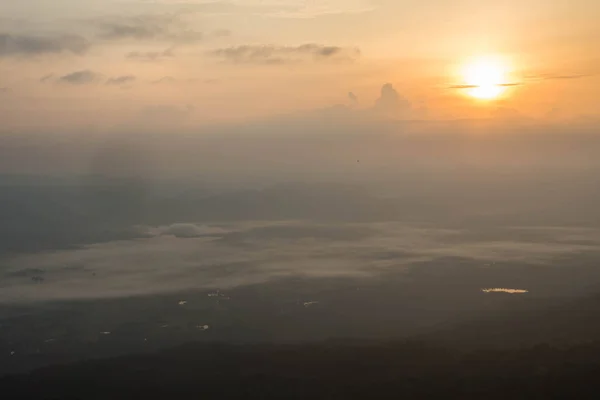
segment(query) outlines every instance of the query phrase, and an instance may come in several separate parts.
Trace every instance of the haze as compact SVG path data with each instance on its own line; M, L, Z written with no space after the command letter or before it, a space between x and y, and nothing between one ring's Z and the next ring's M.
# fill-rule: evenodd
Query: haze
M433 334L466 321L483 321L499 312L509 316L588 298L599 291L600 223L600 74L600 2L592 0L521 1L261 0L202 1L154 0L24 0L0 2L0 360L6 361L0 372L25 371L55 362L155 350L190 341L311 341L332 338L401 338ZM505 331L502 341L481 334L485 345L591 338L594 332L565 322L564 316L546 318L547 337L536 328Z

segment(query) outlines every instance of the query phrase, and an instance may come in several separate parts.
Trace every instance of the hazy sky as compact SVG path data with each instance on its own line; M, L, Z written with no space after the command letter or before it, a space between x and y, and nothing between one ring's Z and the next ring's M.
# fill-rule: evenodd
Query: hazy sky
M156 304L140 313L116 303L91 304L91 312L57 310L57 318L35 314L1 323L0 353L17 361L23 352L16 345L33 351L62 331L76 353L90 345L86 335L72 336L126 316L128 320L100 327L97 332L112 332L124 349L118 330L142 323L153 329L166 308L159 294L173 293L172 308L179 310L190 300L189 327L211 325L210 332L263 332L271 340L278 331L246 324L254 315L261 324L268 313L241 308L233 293L231 315L217 305L215 323L198 319L193 297L179 297L180 291L193 291L206 302L208 291L256 285L257 302L279 311L283 292L299 309L329 307L326 297L308 297L297 278L342 300L312 323L303 313L301 330L275 315L287 331L307 337L306 325L330 338L327 319L348 338L342 314L361 332L386 332L391 324L404 334L421 326L449 321L454 309L461 318L486 305L482 288L521 289L537 296L586 294L598 290L600 239L600 0L0 0L0 306L36 302L156 296ZM344 298L369 298L360 317ZM381 292L355 290L359 281L388 288ZM350 292L338 295L337 283L347 281Z
M268 117L295 111L318 109L344 103L347 107L383 110L392 117L403 119L453 119L486 117L501 109L502 117L526 116L551 121L563 119L597 116L600 93L600 24L600 3L595 0L545 0L486 2L471 0L446 1L350 0L54 0L24 0L0 2L0 117L3 131L75 130L91 126L100 129L163 127L179 128ZM460 72L472 59L489 55L502 64L503 84L510 84L499 97L486 101L467 96L468 89L455 87L469 83Z

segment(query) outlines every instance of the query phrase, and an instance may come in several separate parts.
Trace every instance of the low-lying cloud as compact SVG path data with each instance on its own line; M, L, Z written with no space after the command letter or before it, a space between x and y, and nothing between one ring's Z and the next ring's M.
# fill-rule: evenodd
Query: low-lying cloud
M110 78L108 79L106 83L108 85L112 85L119 86L127 84L132 83L136 80L136 77L132 75L123 75L125 76L121 76Z
M566 275L564 260L600 252L600 233L596 230L571 228L559 230L539 228L549 240L521 241L511 240L519 229L504 232L501 239L484 240L472 238L462 230L436 228L398 223L361 223L323 224L293 221L273 222L242 222L217 225L203 225L192 223L181 223L149 229L149 237L91 245L80 249L19 256L6 261L0 282L0 302L21 302L118 297L174 292L193 289L224 289L267 282L292 277L323 278L372 278L392 273L412 279L451 270L458 276L454 279L474 280L472 284L488 284L472 289L477 291L484 287L537 287L536 293L546 287L532 271L543 271L547 279L556 279L568 286L578 279L588 281L591 276ZM586 236L589 241L585 244L562 241L562 237ZM495 278L482 281L478 269ZM505 278L517 270L519 281Z
M245 45L213 50L209 54L235 64L280 64L304 62L352 61L360 56L360 50L356 48L350 48L335 46L330 46L312 43L295 46L257 45Z
M126 58L132 60L149 62L153 62L162 60L168 58L173 58L175 55L173 50L174 49L170 48L163 51L152 51L142 52L136 51L127 53Z
M214 237L219 237L225 234L227 231L219 227L216 227L191 223L177 223L168 226L160 227L157 231L163 235L171 235L180 238Z
M258 15L264 18L299 19L307 19L324 17L332 15L355 14L365 13L376 9L376 5L372 1L366 0L321 0L317 2L287 0L271 1L267 2L259 0L225 1L202 1L196 2L188 1L176 2L168 0L158 0L153 2L166 6L180 6L184 3L186 11L206 15Z
M70 53L80 55L86 52L90 46L90 42L82 36L74 35L51 36L47 37L41 36L0 33L0 57L17 56L30 56L47 54Z
M409 110L411 107L411 103L404 97L399 94L393 86L393 85L389 83L382 86L380 97L375 102L374 110L380 112L388 114L397 114Z
M67 84L76 85L83 85L93 83L100 79L101 75L97 73L90 70L82 70L67 74L58 78L58 82Z
M148 41L163 41L182 44L189 43L195 43L201 41L204 37L203 33L189 28L180 18L175 15L166 14L164 15L142 15L134 17L122 17L104 18L94 22L99 29L98 38L106 41L125 40Z
M481 85L465 84L455 84L457 85L452 85L448 87L451 89L473 89L481 87ZM513 83L505 83L495 84L492 86L499 87L511 87L520 86L524 84L520 82L515 82Z
M532 75L526 76L526 79L535 80L568 80L579 79L589 77L593 75L587 74L536 74Z
M102 74L98 72L90 70L82 70L76 71L61 76L55 77L54 74L49 74L41 78L40 82L45 83L52 82L70 85L79 86L103 82L108 86L125 86L131 84L137 80L136 75L123 75L111 77L106 77Z

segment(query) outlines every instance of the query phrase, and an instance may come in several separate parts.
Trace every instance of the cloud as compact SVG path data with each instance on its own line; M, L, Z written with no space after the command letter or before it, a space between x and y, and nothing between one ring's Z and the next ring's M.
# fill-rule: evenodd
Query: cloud
M216 237L215 236L219 237L226 233L227 231L219 227L213 227L205 225L199 225L191 223L178 223L158 228L161 235L171 235L180 238Z
M359 14L374 10L376 7L371 0L321 0L317 2L290 0L279 0L266 2L261 0L223 0L194 2L184 0L180 1L162 0L154 2L159 4L182 7L188 12L199 13L207 15L213 14L224 15L257 15L263 18L300 19L306 19L345 14Z
M141 40L146 39L153 39L165 35L168 30L168 25L172 24L172 19L167 17L155 17L145 16L147 17L125 18L120 18L113 21L104 21L99 23L101 32L99 36L104 39L110 40L131 39Z
M0 94L5 94L10 92L10 89L7 87L0 87Z
M177 82L177 79L173 77L169 76L165 76L161 78L153 81L151 82L154 84L173 84Z
M106 84L109 85L115 85L120 86L118 85L123 85L134 82L136 79L136 77L132 75L126 75L124 76L114 77L107 80Z
M75 85L82 85L92 83L99 79L100 75L90 70L81 70L62 76L58 78L58 82Z
M543 78L546 79L556 79L560 80L569 79L577 79L584 78L590 76L590 75L579 74L577 75L561 75L547 76Z
M187 28L189 27L175 15L144 15L146 16L107 18L95 22L100 31L98 37L104 40L127 40L150 41L164 41L184 44L185 43L194 43L203 39L203 33Z
M595 239L593 246L560 242L551 239L565 232L543 229L550 239L538 242L525 242L514 239L515 230L505 231L501 238L483 239L474 232L429 228L399 222L344 224L320 224L285 221L267 223L235 223L224 227L181 223L158 228L158 236L91 245L84 248L16 256L5 261L5 267L0 273L3 285L0 294L0 303L93 298L125 297L137 295L220 288L225 289L267 282L289 277L324 278L344 277L349 278L381 276L391 273L407 276L412 283L430 285L436 277L445 276L455 284L469 287L477 293L481 288L524 287L539 293L554 279L564 279L565 273L555 274L563 269L564 257L578 257L586 251L599 251L599 230L576 231L589 239ZM32 271L42 271L44 284L31 284ZM577 280L585 283L589 276L573 273L566 287ZM599 274L592 264L586 271L594 271L595 277ZM210 236L224 236L225 241ZM462 236L472 232L472 237ZM542 275L548 280L540 281Z
M530 75L526 76L526 79L537 80L566 80L579 79L589 77L593 75L587 74L536 74L534 75Z
M172 47L163 51L156 51L140 52L136 51L128 53L126 56L127 59L149 62L159 61L166 58L173 58L175 54Z
M447 88L454 89L473 89L481 87L481 85L462 84L458 84L456 85L452 85ZM522 83L517 82L515 83L508 83L496 84L492 86L501 87L511 87L520 86L524 84Z
M53 79L54 78L54 74L48 74L39 79L41 83L45 83Z
M44 83L53 81L55 82L73 85L83 85L103 81L103 75L91 70L80 70L55 78L54 74L49 74L41 78L40 82ZM132 83L137 79L134 75L123 75L121 76L111 77L106 80L104 84L111 86L120 86Z
M362 226L344 225L334 226L325 224L293 223L282 223L251 228L246 230L228 233L224 235L222 239L224 243L235 245L246 244L259 241L278 241L301 240L355 241L364 240L376 232L368 226Z
M328 46L320 44L310 43L296 46L255 45L245 45L234 47L224 48L213 50L208 54L221 58L227 62L243 64L280 64L310 61L316 62L337 61L350 61L356 59L360 54L360 50L356 48L347 48L336 46Z
M533 74L524 76L524 81L533 81L556 80L567 80L578 79L587 77L592 76L587 74L560 75L548 74ZM481 85L465 84L457 84L448 86L449 89L473 89L481 87ZM499 87L512 87L521 86L526 84L526 82L511 82L507 83L503 83L492 85Z
M394 88L392 84L388 83L382 86L380 97L375 102L374 110L379 112L386 113L396 113L405 111L411 108L411 103L405 98L400 95Z
M348 97L352 105L357 105L358 103L358 98L353 92L349 92L348 95Z
M280 2L280 8L267 13L268 16L282 18L296 18L300 19L315 18L332 15L351 14L360 14L372 11L376 8L373 3L367 0L322 0L318 2L298 2L294 1L288 2Z
M54 37L48 37L21 35L15 35L4 33L0 33L0 57L15 56L29 56L46 54L71 53L79 55L85 53L90 46L89 41L82 37L77 35L66 35Z

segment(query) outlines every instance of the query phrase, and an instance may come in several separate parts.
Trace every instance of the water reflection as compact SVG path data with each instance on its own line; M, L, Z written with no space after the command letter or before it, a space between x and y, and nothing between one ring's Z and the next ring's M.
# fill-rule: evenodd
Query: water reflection
M522 294L530 292L527 290L520 289L500 288L485 288L487 289L482 289L483 292L488 293L501 293L518 294Z

